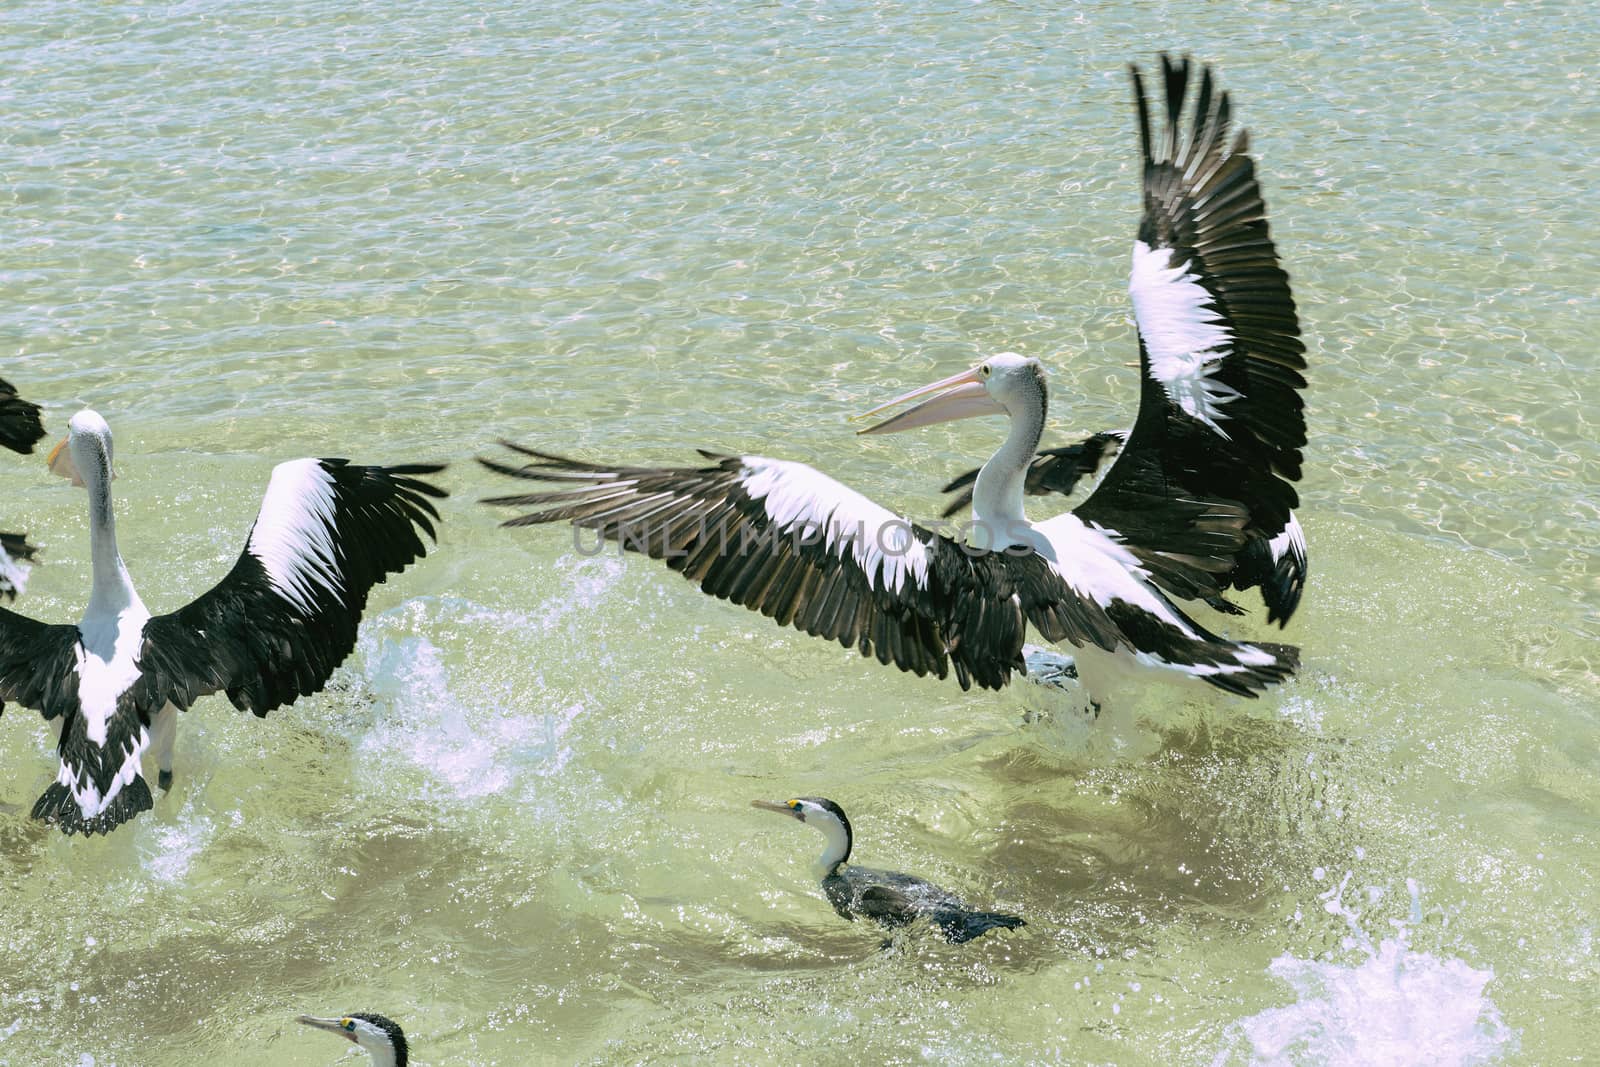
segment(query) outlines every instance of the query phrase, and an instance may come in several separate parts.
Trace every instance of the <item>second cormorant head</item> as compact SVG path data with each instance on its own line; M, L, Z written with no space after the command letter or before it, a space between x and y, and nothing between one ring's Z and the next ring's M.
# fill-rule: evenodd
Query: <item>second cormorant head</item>
M378 1067L406 1067L408 1060L408 1046L401 1026L384 1016L373 1013L352 1013L338 1018L320 1018L307 1015L298 1016L297 1021L314 1028L338 1034L369 1052L372 1063Z

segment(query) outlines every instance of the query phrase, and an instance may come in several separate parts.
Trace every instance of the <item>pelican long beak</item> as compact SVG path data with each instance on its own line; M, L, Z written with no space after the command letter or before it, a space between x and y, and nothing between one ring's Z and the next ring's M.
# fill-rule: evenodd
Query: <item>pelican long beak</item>
M68 479L73 486L81 487L85 485L77 468L70 448L68 448L69 438L64 437L52 450L47 458L47 466L50 472Z
M910 409L874 425L857 431L858 435L898 432L968 417L1006 413L1006 409L991 397L984 386L981 365L906 393L857 417L869 418L886 410L930 393L937 394Z
M760 800L752 801L752 806L759 809L771 811L787 815L799 819L802 813L797 809L787 804L777 803Z
M355 1035L344 1027L344 1018L327 1019L303 1015L299 1015L295 1021L314 1028L338 1034L353 1042L356 1040Z

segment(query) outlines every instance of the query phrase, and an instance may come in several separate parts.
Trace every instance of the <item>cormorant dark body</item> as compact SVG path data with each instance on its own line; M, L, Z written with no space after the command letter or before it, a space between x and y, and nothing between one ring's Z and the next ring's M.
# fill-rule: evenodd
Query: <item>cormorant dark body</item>
M875 920L890 928L907 925L920 916L926 916L951 943L963 943L996 928L1014 929L1026 924L1020 917L997 912L983 912L970 909L955 895L918 877L898 872L859 867L846 867L824 878L823 889L834 909L841 917L852 920L859 916Z

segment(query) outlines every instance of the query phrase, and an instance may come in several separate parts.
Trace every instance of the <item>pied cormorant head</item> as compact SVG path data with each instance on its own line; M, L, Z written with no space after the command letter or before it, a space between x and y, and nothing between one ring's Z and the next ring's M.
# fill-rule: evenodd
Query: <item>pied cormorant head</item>
M375 1013L352 1013L338 1018L322 1018L305 1015L298 1016L297 1021L307 1026L337 1034L368 1051L374 1064L395 1067L405 1067L408 1062L408 1047L403 1031L399 1025L386 1017Z
M974 416L999 414L1017 417L1042 416L1047 409L1046 373L1037 359L1013 353L999 353L965 371L904 394L864 414L865 418L931 393L935 395L910 409L858 432L862 434L891 433Z
M829 872L848 859L853 843L853 835L849 821L841 807L830 799L819 797L799 797L781 804L765 801L752 801L754 807L788 815L821 831L827 840L827 844L819 865Z
M116 477L113 462L113 443L110 428L105 419L93 410L84 409L73 416L69 422L69 435L58 443L46 460L51 472L69 479L72 485L82 487L86 485L82 471L103 470L109 480Z

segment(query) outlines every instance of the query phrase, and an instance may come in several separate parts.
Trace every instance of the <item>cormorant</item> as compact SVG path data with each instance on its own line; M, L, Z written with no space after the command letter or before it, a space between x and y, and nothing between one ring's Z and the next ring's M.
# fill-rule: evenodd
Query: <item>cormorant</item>
M314 1028L338 1034L368 1051L375 1067L405 1067L408 1062L408 1046L401 1026L380 1014L360 1012L337 1018L320 1018L307 1015L298 1016L296 1021Z
M833 800L817 797L801 797L782 804L754 800L753 806L787 815L820 830L828 841L819 862L824 892L837 913L848 921L864 916L892 928L906 925L925 915L951 943L963 943L996 928L1015 929L1026 924L1020 916L972 910L953 894L922 879L907 874L846 865L853 845L852 828L843 810Z

